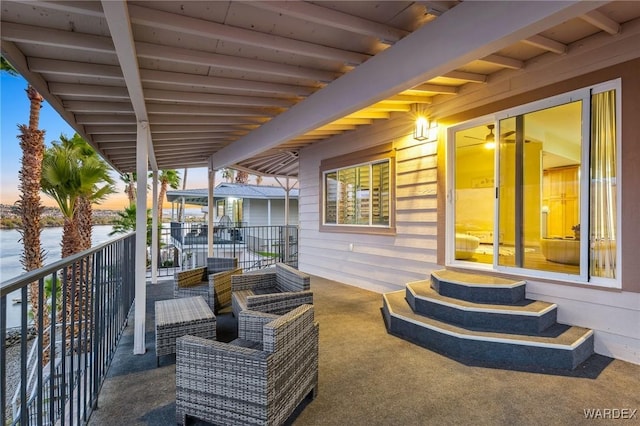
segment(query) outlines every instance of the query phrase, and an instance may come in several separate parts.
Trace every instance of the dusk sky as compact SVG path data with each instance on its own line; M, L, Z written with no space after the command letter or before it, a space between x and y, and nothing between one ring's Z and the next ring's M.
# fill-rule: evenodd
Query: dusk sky
M29 114L29 102L25 90L28 83L21 77L15 77L0 72L1 118L0 169L0 203L13 205L18 198L18 175L22 155L18 139L19 131L17 125L22 124L28 124ZM71 138L75 132L45 100L41 109L40 122L40 129L45 130L45 145L50 146L52 141L58 141L61 134ZM128 205L123 185L117 173L113 172L117 192L113 194L102 204L96 208L114 209L119 210ZM187 180L187 188L207 188L207 175L206 168L195 168L188 171ZM54 200L42 193L42 201L45 206L55 206ZM217 175L216 184L221 181ZM179 170L180 174L184 170Z

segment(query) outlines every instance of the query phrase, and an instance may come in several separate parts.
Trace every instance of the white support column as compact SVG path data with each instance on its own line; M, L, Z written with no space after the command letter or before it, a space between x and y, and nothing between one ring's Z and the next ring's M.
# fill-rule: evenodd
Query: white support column
M285 262L289 261L290 253L290 249L289 226L289 196L290 190L289 181L289 177L287 177L286 180L284 210L285 208L284 216L284 220L285 230L284 234L285 244L284 243L285 249Z
M209 168L208 175L208 211L207 220L208 226L207 233L208 257L214 257L214 224L213 220L214 216L214 197L215 175L215 170Z
M271 199L268 199L267 214L267 225L270 226L272 225L272 219L271 215L272 201Z
M276 180L279 184L285 191L284 210L284 230L283 234L284 244L284 261L288 263L290 255L289 226L289 196L291 188L289 178L287 175L286 180L284 186L281 181L276 177Z
M158 253L159 249L158 226L159 226L158 219L158 171L154 169L152 177L153 180L152 185L152 223L151 252L151 280L152 284L157 284L158 266Z
M284 217L285 222L285 226L289 226L289 199L290 189L291 189L289 185L289 177L286 178L285 197L285 219Z
M136 164L137 179L136 218L135 273L134 337L134 343L133 354L142 354L146 353L145 334L146 304L146 229L147 225L146 214L147 205L148 139L148 122L142 121L137 123Z

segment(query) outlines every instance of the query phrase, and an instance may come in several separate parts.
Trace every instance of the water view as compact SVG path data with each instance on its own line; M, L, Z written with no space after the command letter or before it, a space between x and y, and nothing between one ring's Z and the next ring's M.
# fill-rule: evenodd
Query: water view
M2 229L0 232L0 283L17 276L21 275L24 271L20 259L22 251L22 246L21 237L18 231L14 229ZM50 227L42 229L41 240L42 247L45 253L44 264L46 265L55 262L61 258L61 247L62 227ZM20 326L20 314L21 308L19 303L13 303L13 299L20 298L20 292L15 292L9 295L7 303L7 327L10 328ZM92 241L94 246L117 237L107 235L113 230L111 225L93 226L93 236Z

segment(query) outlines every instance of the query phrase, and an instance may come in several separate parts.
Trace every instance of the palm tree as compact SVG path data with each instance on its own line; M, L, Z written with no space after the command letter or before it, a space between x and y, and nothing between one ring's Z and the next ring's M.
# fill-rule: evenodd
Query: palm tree
M77 253L83 249L79 227L78 202L80 198L84 198L93 204L103 201L106 196L114 192L111 178L108 173L109 169L105 162L96 155L85 155L80 147L69 144L59 144L54 142L51 148L47 149L43 160L42 185L42 191L54 199L58 205L64 217L62 252L62 258Z
M130 232L136 230L136 205L134 204L128 207L125 207L123 211L117 213L118 217L114 222L113 229L109 234L109 236ZM151 245L151 234L152 224L151 209L147 209L147 246Z
M236 175L235 180L236 183L246 184L247 183L249 179L249 175L248 172L240 170L239 170Z
M92 245L92 237L93 219L92 204L101 202L108 195L113 192L113 186L114 182L109 173L110 167L98 155L95 150L76 132L71 139L70 139L61 134L60 141L63 147L67 147L73 150L77 153L79 161L83 162L88 158L94 158L93 167L96 167L95 173L102 176L100 180L105 184L100 190L95 192L88 188L84 193L80 195L77 201L77 208L75 213L82 250L90 249Z
M234 179L234 170L229 168L225 168L223 169L222 170L222 177L228 181L226 182L232 182Z
M170 187L173 189L178 189L181 180L177 170L172 169L168 170L164 170L160 171L158 178L160 185L160 190L158 198L158 218L159 224L162 224L163 210L162 208L168 187Z
M127 172L129 173L124 173L120 175L121 180L125 183L125 192L127 195L129 203L129 206L133 206L135 204L137 191L135 186L136 182L137 176L136 172Z
M21 192L18 203L21 220L21 225L19 229L23 243L23 252L21 258L22 265L27 272L42 267L44 255L41 245L41 227L40 220L43 209L40 196L40 186L42 163L44 152L44 131L39 129L40 110L42 106L43 98L32 85L28 85L26 90L30 103L29 125L19 125L20 133L20 145L23 154L21 168L19 172L19 188ZM38 312L39 287L37 282L30 284L30 303L32 314ZM19 74L5 58L1 56L1 71L14 76ZM47 320L48 316L44 315L44 328L48 327Z
M113 191L106 163L95 155L84 155L81 147L70 143L64 144L54 143L51 148L47 149L44 156L41 183L43 192L53 198L56 202L63 215L62 258L67 257L83 250L83 241L81 220L87 220L83 215L80 199L86 199L91 203L100 201ZM90 317L90 311L85 311L85 307L90 306L89 278L91 274L86 264L80 262L67 269L65 294L66 304L66 312L61 312L59 316L64 315L68 324L87 321Z

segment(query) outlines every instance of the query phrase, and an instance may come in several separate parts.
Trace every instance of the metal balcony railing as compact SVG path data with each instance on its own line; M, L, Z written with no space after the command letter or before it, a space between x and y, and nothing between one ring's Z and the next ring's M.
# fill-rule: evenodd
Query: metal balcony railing
M135 295L135 234L129 234L4 282L0 286L0 403L0 411L3 425L58 424L84 424L97 404L98 394L125 326ZM19 362L19 377L8 378L8 364L6 339L9 331L20 334L19 351L12 362ZM7 330L7 306L9 293L20 291L21 324L16 330ZM37 309L30 319L29 307L31 291L36 291ZM37 330L35 339L28 338L33 326Z
M281 261L297 268L298 250L298 227L294 225L286 226L247 226L242 223L231 223L225 226L215 225L213 233L213 257L237 257L241 268L246 271L264 268ZM172 275L177 270L190 269L201 266L205 266L208 255L208 229L206 224L171 222L169 228L163 228L160 234L159 270L157 275L162 276Z

